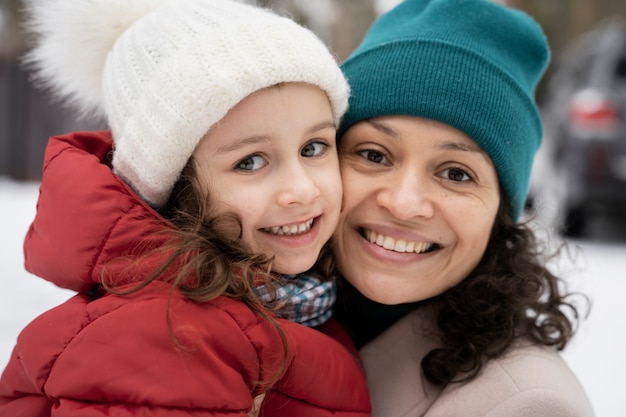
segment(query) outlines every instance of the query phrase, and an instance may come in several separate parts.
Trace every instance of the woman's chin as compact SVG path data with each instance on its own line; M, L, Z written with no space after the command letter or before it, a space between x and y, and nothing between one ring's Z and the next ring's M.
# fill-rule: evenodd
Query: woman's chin
M411 293L408 293L405 285L400 285L397 289L385 282L381 282L369 283L361 281L362 282L351 282L352 286L364 296L370 300L385 305L394 305L420 301L419 296Z

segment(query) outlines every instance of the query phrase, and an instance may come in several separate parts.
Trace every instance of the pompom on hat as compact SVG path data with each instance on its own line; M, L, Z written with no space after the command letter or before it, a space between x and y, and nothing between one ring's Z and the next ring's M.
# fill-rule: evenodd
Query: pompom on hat
M507 199L513 210L513 220L519 219L525 203L534 156L542 140L543 126L534 97L536 85L545 71L550 57L549 47L541 27L525 13L485 0L405 0L374 23L361 44L341 66L351 86L350 106L338 131L339 138L352 125L365 119L387 115L406 115L433 119L457 128L478 143L494 162Z
M113 170L155 208L165 204L185 165L199 142L214 124L243 99L254 92L280 83L301 82L317 86L327 93L337 124L347 108L349 87L335 59L320 39L310 31L291 20L264 9L231 0L31 0L27 5L27 29L36 36L34 47L24 59L35 71L36 80L85 113L95 113L106 117L114 137Z

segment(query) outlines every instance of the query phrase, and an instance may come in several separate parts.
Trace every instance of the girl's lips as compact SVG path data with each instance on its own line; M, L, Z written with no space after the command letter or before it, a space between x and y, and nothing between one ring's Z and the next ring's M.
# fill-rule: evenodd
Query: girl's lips
M311 228L315 219L311 217L311 219L300 223L290 224L291 225L275 226L261 229L265 232L276 235L281 236L293 236L303 234L308 232Z
M321 215L302 222L281 226L277 226L259 229L268 241L278 245L293 248L297 248L313 244L318 238L320 231Z

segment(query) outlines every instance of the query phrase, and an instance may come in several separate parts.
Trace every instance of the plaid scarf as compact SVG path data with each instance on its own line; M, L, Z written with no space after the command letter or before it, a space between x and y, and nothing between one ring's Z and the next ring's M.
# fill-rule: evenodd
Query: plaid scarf
M280 318L284 318L309 327L319 326L328 320L332 314L332 308L336 300L336 283L332 280L322 281L319 274L310 271L297 275L283 275L285 284L277 288L275 300L286 301L284 305L274 313ZM265 284L254 288L257 297L265 301L272 301L273 299Z

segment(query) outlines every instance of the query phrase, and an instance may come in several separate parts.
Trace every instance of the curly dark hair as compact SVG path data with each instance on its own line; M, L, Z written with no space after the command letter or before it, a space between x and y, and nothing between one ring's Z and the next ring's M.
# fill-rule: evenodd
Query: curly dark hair
M427 380L437 385L470 380L478 374L486 361L502 354L519 338L526 338L534 342L562 350L575 333L581 316L578 306L572 302L573 293L566 293L563 281L548 269L547 263L561 252L563 244L547 255L528 222L516 223L512 220L510 208L503 202L499 208L489 242L481 261L467 278L438 297L439 310L437 324L442 333L442 347L431 350L423 359L421 365Z
M435 304L438 309L437 324L441 334L440 346L430 351L421 361L424 377L433 384L439 385L470 380L476 377L487 361L502 354L517 340L525 338L536 343L563 349L574 334L582 317L579 306L573 302L572 297L579 295L586 301L585 295L566 292L565 284L547 268L548 261L559 255L566 246L561 245L550 253L546 252L528 222L516 223L511 218L511 211L505 202L501 202L486 250L476 268L460 283L432 299L397 305L384 305L368 300L343 278L338 282L340 295L336 309L336 318L350 331L357 346L362 346L402 316L426 303ZM335 265L327 265L328 270L334 270Z

